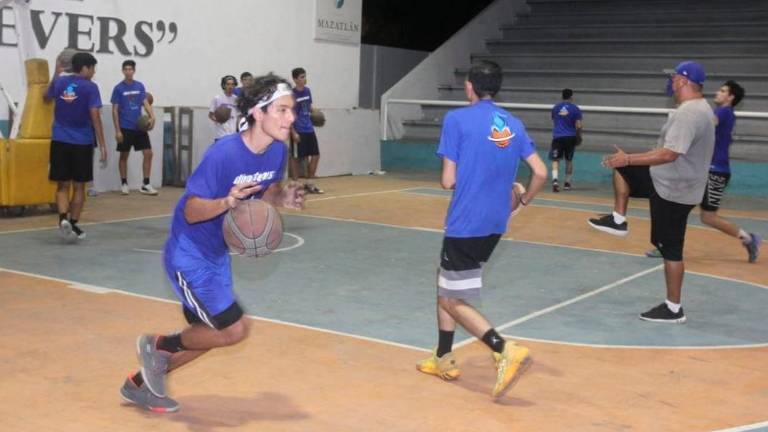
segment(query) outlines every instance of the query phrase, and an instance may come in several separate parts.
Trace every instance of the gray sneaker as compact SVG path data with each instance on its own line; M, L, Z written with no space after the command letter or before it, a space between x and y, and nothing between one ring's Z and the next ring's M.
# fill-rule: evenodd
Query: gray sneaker
M142 366L141 372L147 387L155 395L162 398L166 396L165 385L165 378L171 353L160 351L156 349L157 336L151 335L141 335L137 341L137 349L140 362Z
M130 378L127 378L120 391L122 397L126 402L134 404L154 412L161 413L169 413L178 411L179 405L175 400L165 397L162 398L155 395L147 388L146 384L142 384L139 388L132 382Z
M743 245L747 249L748 255L748 262L752 263L756 261L759 255L759 251L762 240L761 236L750 232L750 236L751 240L750 243Z

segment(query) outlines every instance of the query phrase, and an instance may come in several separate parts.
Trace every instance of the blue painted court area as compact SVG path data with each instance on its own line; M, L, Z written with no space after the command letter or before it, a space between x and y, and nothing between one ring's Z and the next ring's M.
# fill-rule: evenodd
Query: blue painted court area
M641 322L636 315L659 302L664 297L663 278L658 261L626 255L503 240L487 266L481 310L506 334L529 338L603 345L683 346L751 345L768 343L768 325L764 319L768 301L768 288L694 275L687 275L684 306L690 321L683 325L664 325ZM436 339L434 310L436 269L442 233L304 216L284 216L287 233L282 247L298 246L261 259L232 258L236 290L248 314L425 348L431 347ZM89 238L78 245L63 245L54 229L0 234L0 248L5 251L0 259L0 267L166 299L175 299L161 267L161 251L169 221L166 217L84 226Z
M612 206L591 203L573 202L573 201L536 198L533 206L577 210L586 210L595 214L602 214L609 213L613 210ZM727 218L746 230L751 232L764 233L768 233L768 219L737 217L727 216ZM406 191L408 193L426 195L450 197L452 192L440 189L432 188L414 188ZM649 209L642 209L630 208L628 211L628 216L650 219ZM689 218L688 225L701 226L705 226L700 220L698 214L692 213ZM585 219L593 216L588 216L585 212Z

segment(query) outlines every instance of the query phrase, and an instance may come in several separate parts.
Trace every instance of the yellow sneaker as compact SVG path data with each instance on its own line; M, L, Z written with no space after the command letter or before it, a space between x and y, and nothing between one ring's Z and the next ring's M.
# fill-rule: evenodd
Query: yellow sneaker
M529 354L529 349L525 347L516 345L512 342L507 342L505 346L504 350L501 354L493 352L493 357L496 363L497 373L497 380L492 392L493 397L498 397L511 388L513 384L530 364L532 360Z
M421 372L437 376L445 380L453 380L459 377L460 372L456 364L455 357L452 352L447 353L441 357L436 357L436 351L433 351L433 355L416 363L417 369Z

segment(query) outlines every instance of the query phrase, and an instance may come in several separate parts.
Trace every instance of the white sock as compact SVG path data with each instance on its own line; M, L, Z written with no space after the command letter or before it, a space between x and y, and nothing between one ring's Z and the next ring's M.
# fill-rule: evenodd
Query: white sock
M613 218L615 223L620 224L624 223L626 221L626 217L614 211L613 213L612 211Z
M739 229L738 237L742 242L743 244L747 244L751 243L752 239L750 234L742 229Z
M552 170L552 179L553 181L557 181L558 179L558 170Z
M674 313L678 313L681 308L681 304L677 303L674 303L669 300L665 300L665 302L668 308Z

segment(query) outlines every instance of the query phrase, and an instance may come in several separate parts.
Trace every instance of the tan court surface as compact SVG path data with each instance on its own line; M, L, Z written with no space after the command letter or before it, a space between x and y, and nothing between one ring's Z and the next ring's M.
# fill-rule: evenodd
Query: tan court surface
M121 404L118 391L124 377L138 365L132 348L137 335L146 331L180 329L184 324L177 304L117 293L99 294L68 288L66 283L0 270L0 377L0 430L19 431L438 431L709 431L768 421L768 347L725 349L622 349L528 342L536 362L506 397L494 402L489 395L494 377L488 349L476 342L457 349L463 376L452 384L415 372L414 363L425 355L423 351L284 324L255 320L250 338L238 346L210 353L171 375L170 392L182 406L178 414L155 414ZM310 197L305 213L324 217L440 229L448 199L392 191L437 185L433 182L374 177L339 177L321 181L328 194ZM533 207L511 222L511 236L520 240L640 254L647 248L648 220L630 217L631 233L623 242L594 232L583 222L590 212ZM765 256L755 264L747 264L742 249L722 234L702 228L690 228L685 251L689 270L768 286L768 273ZM169 214L181 190L164 187L159 197L103 195L88 200L83 222L88 223ZM0 232L48 227L56 223L51 214L0 220ZM579 196L577 192L560 198L605 203L609 200ZM768 218L768 211L741 212L751 217ZM541 222L554 218L563 222L556 227Z

